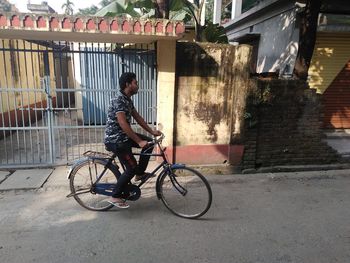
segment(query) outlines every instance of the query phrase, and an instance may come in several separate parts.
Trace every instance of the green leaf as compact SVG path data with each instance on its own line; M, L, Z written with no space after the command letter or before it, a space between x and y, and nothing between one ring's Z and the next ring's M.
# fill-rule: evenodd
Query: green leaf
M217 24L208 23L207 25L202 32L202 40L205 41L215 43L228 43L228 39L226 35L225 29Z
M194 12L197 12L198 11L198 7L194 4L190 2L187 0L181 0L185 2L184 3L185 9L189 11L190 10Z
M136 11L134 5L130 3L129 4L126 9L126 14L128 14L132 17L140 17L140 13Z
M169 19L170 18L172 20L181 20L185 22L186 22L190 21L192 17L191 16L186 10L183 10L179 11L170 11Z
M182 10L185 6L185 1L188 1L186 0L169 0L169 10L171 11L175 11Z
M154 18L155 16L155 9L151 9L150 11L145 14L141 16L141 18L146 19L150 18Z
M141 15L135 10L135 6L130 1L126 0L118 0L111 3L98 11L95 15L98 16L117 16L125 14L127 14L133 17L138 17Z
M135 8L139 8L154 9L155 5L155 3L151 0L133 0L129 1L134 5Z

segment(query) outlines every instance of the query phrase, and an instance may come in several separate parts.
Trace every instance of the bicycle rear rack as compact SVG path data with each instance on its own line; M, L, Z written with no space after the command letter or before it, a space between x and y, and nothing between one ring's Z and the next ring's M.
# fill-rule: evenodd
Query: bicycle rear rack
M113 157L113 155L111 154L100 152L94 151L88 150L90 151L85 151L87 152L83 153L83 156L90 157L108 158L109 159Z

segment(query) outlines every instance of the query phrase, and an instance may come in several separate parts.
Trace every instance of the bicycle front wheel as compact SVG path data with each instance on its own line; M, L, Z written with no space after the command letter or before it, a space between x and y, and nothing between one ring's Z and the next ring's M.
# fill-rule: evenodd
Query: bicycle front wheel
M101 195L94 192L92 186L96 181L99 176L104 172L103 176L99 182L102 183L109 183L116 184L117 179L114 173L109 169L105 169L106 161L99 159L88 159L72 169L70 180L70 186L71 192L76 201L82 206L87 209L95 211L104 211L109 209L114 206L107 202L109 197L105 195Z
M197 218L205 214L210 208L212 200L212 193L211 188L208 182L202 174L195 170L187 167L180 167L178 168L173 168L161 178L160 185L160 196L163 203L171 212L180 217L192 219Z

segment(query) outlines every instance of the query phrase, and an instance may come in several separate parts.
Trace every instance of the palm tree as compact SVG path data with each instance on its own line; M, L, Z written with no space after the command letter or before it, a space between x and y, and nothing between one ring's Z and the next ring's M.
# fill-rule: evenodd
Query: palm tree
M60 7L65 10L66 11L64 11L66 15L73 15L73 9L74 3L72 1L68 0L66 0L66 2Z

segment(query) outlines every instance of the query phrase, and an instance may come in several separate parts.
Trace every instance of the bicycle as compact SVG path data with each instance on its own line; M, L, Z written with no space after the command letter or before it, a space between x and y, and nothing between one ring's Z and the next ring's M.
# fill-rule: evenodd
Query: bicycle
M158 174L156 181L156 192L157 198L161 200L168 210L180 217L191 219L199 218L205 214L210 208L212 201L212 193L210 185L204 176L199 172L182 164L170 164L165 152L166 148L161 145L164 136L163 134L158 138L154 138L150 143L158 148L160 153L133 153L138 156L142 154L159 157L162 157L163 161L138 184L129 183L123 193L122 198L131 201L135 201L139 199L141 195L141 188L150 178L154 177ZM114 206L107 202L109 196L111 196L115 185L121 173L115 159L117 154L108 154L89 151L84 154L84 158L79 160L72 166L68 176L71 192L67 197L73 197L82 207L95 211L106 211Z

